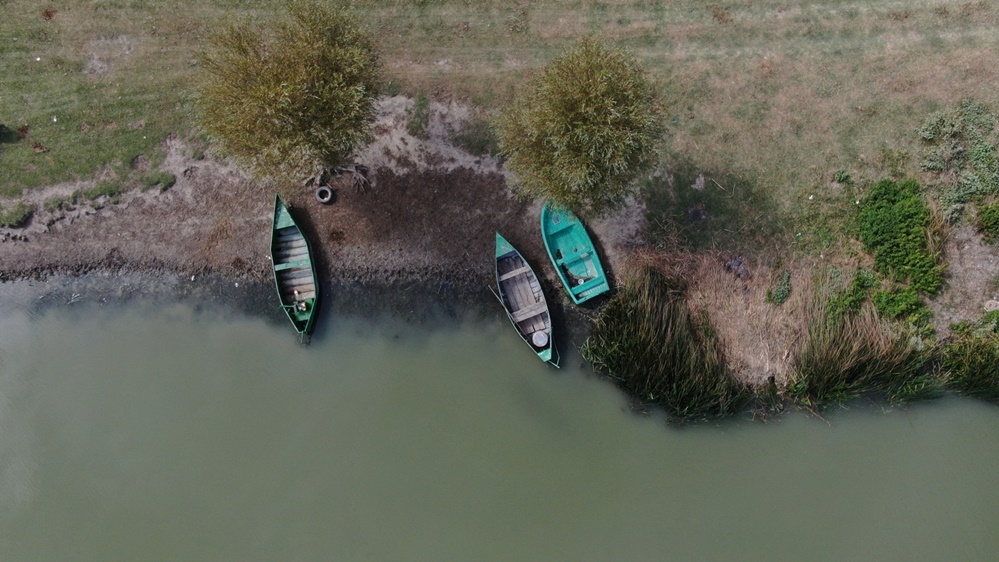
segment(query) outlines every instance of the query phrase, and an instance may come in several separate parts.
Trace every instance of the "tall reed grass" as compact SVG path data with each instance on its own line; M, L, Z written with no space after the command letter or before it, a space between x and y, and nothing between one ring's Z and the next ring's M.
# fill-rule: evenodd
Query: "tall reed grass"
M938 351L939 371L949 389L959 394L999 404L999 311L989 313L974 326L966 325L958 326L948 341L944 342Z
M663 408L669 419L676 421L693 420L732 415L743 405L748 396L746 388L737 382L726 367L722 351L706 316L694 316L688 308L685 293L687 285L681 278L665 274L652 265L645 264L636 267L628 273L624 285L615 296L601 311L590 335L581 350L584 359L638 399Z
M800 406L813 411L866 396L881 397L893 405L936 396L942 389L941 380L925 369L927 357L902 331L880 318L869 302L856 311L829 309L830 299L820 292L807 311L804 338L794 356L791 376L786 388L787 396Z

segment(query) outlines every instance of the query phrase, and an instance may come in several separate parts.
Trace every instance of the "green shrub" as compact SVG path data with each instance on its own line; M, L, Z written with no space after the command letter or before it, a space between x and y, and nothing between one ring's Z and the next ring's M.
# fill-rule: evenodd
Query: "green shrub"
M8 228L17 228L24 225L31 217L35 211L35 206L23 202L19 202L11 208L0 208L0 226Z
M729 415L737 411L746 400L747 392L727 371L720 347L706 318L692 315L688 309L685 296L686 285L682 280L667 276L654 267L645 265L629 273L625 284L601 310L590 335L581 349L582 357L603 374L640 400L662 407L671 420L688 420Z
M413 107L410 112L409 119L407 123L407 130L410 135L419 138L427 138L427 128L429 124L430 114L430 100L421 92L415 101Z
M886 318L905 321L917 327L927 325L932 314L916 291L910 287L906 288L896 287L890 290L875 291L871 299L879 313Z
M942 284L944 267L935 263L935 257L928 251L927 230L931 222L930 211L915 180L899 181L884 180L872 186L861 208L859 220L860 237L867 251L874 253L876 270L900 282L908 281L916 290L931 295L936 294Z
M790 295L792 288L790 270L782 270L777 279L773 288L769 289L766 294L766 300L775 304L780 305L787 301Z
M979 209L978 218L978 227L984 237L989 243L993 243L999 239L999 202L994 202Z
M881 283L877 275L865 269L857 269L848 287L833 294L825 305L825 313L832 317L837 317L849 313L856 313L860 311L863 304L868 298L871 289ZM838 285L842 281L838 281L833 285Z
M834 182L841 184L846 184L851 183L851 178L849 174L844 170L840 169L835 172L834 177Z

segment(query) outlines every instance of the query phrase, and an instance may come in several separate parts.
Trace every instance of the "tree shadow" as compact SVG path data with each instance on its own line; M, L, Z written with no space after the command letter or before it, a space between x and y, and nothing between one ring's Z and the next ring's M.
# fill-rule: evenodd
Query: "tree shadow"
M642 188L646 204L646 216L648 224L648 242L657 247L695 250L721 250L753 255L768 247L789 230L788 218L781 213L771 195L764 192L750 180L737 174L701 168L688 161L682 161L661 175L649 179Z

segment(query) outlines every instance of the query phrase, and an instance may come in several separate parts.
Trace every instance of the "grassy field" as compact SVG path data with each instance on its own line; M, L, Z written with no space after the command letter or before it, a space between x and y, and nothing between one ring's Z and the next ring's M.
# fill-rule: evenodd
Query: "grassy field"
M689 212L663 195L669 181L693 183L699 173L707 175L705 198L721 202L715 210L733 241L784 235L818 254L836 243L839 220L864 184L889 175L918 175L920 142L916 131L928 114L970 97L992 107L999 106L999 6L993 1L875 1L819 0L804 5L775 0L716 2L650 0L564 1L458 0L356 0L350 4L374 32L384 55L387 91L465 101L492 112L504 106L531 71L539 68L582 34L595 33L634 52L661 86L669 111L669 143L663 154L664 169L676 172L650 181L646 191L664 215ZM198 135L194 110L198 72L194 53L206 45L206 36L221 20L242 17L265 21L283 7L280 1L191 3L174 1L88 0L57 2L48 7L24 0L0 0L0 125L6 127L0 147L0 197L58 182L127 172L133 159L142 153L156 162L159 145L168 134ZM698 235L694 245L719 245L718 237ZM833 184L837 172L852 181Z

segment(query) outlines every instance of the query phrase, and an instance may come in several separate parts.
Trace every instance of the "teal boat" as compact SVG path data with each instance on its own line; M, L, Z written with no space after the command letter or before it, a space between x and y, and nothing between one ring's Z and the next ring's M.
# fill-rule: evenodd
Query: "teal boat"
M552 322L545 297L536 274L518 250L497 232L496 236L495 267L498 296L506 311L508 317L520 336L542 360L558 366L558 354L552 336Z
M281 306L298 333L302 342L306 344L313 329L319 293L316 273L309 243L280 197L276 195L270 248L275 282Z
M561 280L568 291L574 303L579 304L611 290L608 281L594 246L584 226L570 210L554 207L547 202L541 210L541 227L543 241L548 254Z

